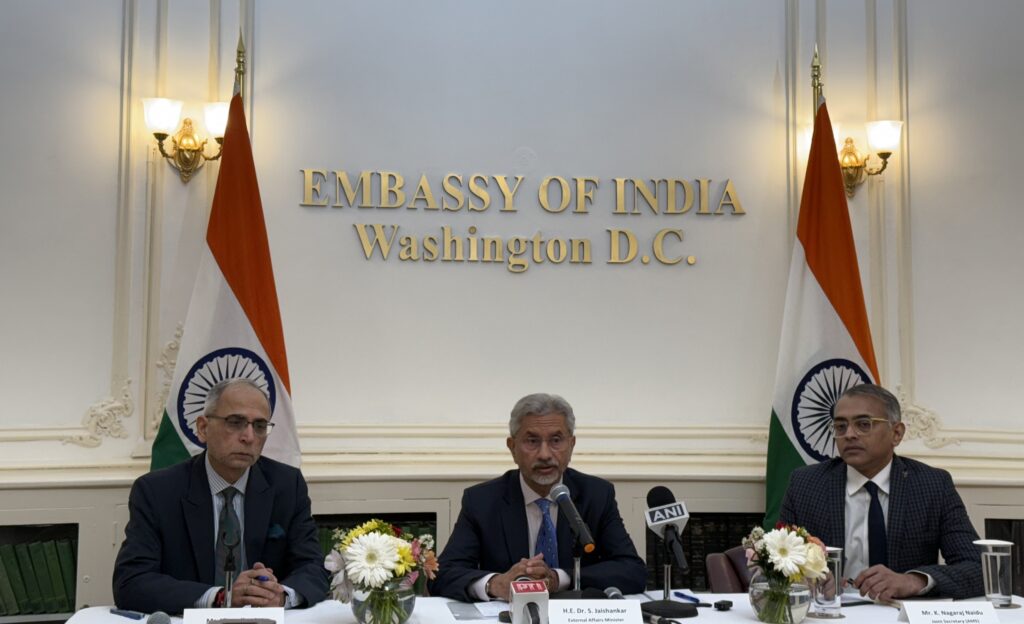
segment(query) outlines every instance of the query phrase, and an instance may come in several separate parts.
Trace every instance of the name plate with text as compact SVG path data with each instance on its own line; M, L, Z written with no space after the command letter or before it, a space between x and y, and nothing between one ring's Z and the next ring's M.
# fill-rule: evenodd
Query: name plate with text
M898 621L913 624L999 624L999 620L991 603L987 601L955 602L940 601L903 601Z
M640 602L636 600L593 600L581 599L579 600L554 600L549 602L548 610L549 624L640 624L643 620L640 608Z

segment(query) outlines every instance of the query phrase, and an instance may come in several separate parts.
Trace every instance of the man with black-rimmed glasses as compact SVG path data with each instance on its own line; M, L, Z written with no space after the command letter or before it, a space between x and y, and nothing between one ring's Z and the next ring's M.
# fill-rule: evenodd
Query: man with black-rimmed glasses
M850 387L834 405L832 428L839 457L793 471L778 521L803 527L830 546L844 547L844 574L863 595L882 601L922 595L939 595L961 599L983 594L980 554L973 541L979 539L948 472L894 454L906 431L897 397L874 383ZM941 552L945 565L937 563Z
M138 477L129 496L130 518L115 565L113 580L114 599L118 607L143 612L181 613L185 608L220 606L272 606L297 607L313 605L326 597L327 579L304 477L296 468L260 456L273 426L268 398L260 387L247 379L228 379L213 386L207 395L203 413L196 419L196 432L207 450L185 462ZM238 571L232 583L226 582L225 567Z

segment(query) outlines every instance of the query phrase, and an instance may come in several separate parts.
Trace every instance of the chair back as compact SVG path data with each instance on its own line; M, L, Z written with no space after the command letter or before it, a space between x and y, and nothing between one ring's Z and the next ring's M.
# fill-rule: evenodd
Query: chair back
M752 573L747 567L745 548L738 546L729 549L722 553L711 553L706 556L706 565L711 593L747 593Z

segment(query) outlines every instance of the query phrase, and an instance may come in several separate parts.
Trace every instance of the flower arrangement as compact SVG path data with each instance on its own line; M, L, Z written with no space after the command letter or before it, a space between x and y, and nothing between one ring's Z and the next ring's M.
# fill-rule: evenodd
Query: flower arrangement
M806 613L807 605L802 606L802 613L795 617L790 595L794 585L825 578L827 570L826 546L820 540L801 527L779 523L774 530L766 532L760 527L755 527L743 541L749 568L758 569L763 578L759 584L753 578L751 584L751 602L761 621L774 623L799 622Z
M438 565L434 550L434 539L429 533L415 537L398 527L378 519L373 519L347 531L338 529L333 532L334 547L325 559L325 567L332 574L331 591L333 597L343 602L353 602L353 611L359 621L388 624L404 622L410 615L412 602L405 608L403 602L425 592L426 583L435 577Z

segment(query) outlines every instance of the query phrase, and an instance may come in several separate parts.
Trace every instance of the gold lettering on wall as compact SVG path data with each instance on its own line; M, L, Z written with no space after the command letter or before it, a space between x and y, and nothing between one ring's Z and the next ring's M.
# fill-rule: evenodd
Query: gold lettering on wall
M418 175L415 187L406 188L406 178L397 171L367 170L356 173L339 170L302 168L302 206L389 210L401 208L439 213L464 213L458 221L492 210L514 214L524 210L516 201L526 177L505 175L445 173L432 181L425 172ZM413 262L479 263L503 263L510 273L523 273L538 265L590 265L593 261L593 246L590 237L549 235L539 229L528 235L504 236L478 233L478 224L463 223L459 226L441 223L433 233L399 230L410 225L379 223L354 223L357 242L366 260ZM679 218L688 215L741 216L747 214L733 180L663 178L612 177L613 195L609 215L658 220ZM607 265L631 264L671 266L696 264L696 256L685 254L684 231L681 227L662 227L651 234L649 229L607 228ZM599 177L550 175L541 179L536 192L540 214L563 214L572 206L572 213L584 217L571 220L574 228L601 205L601 181ZM440 198L435 190L440 181Z

